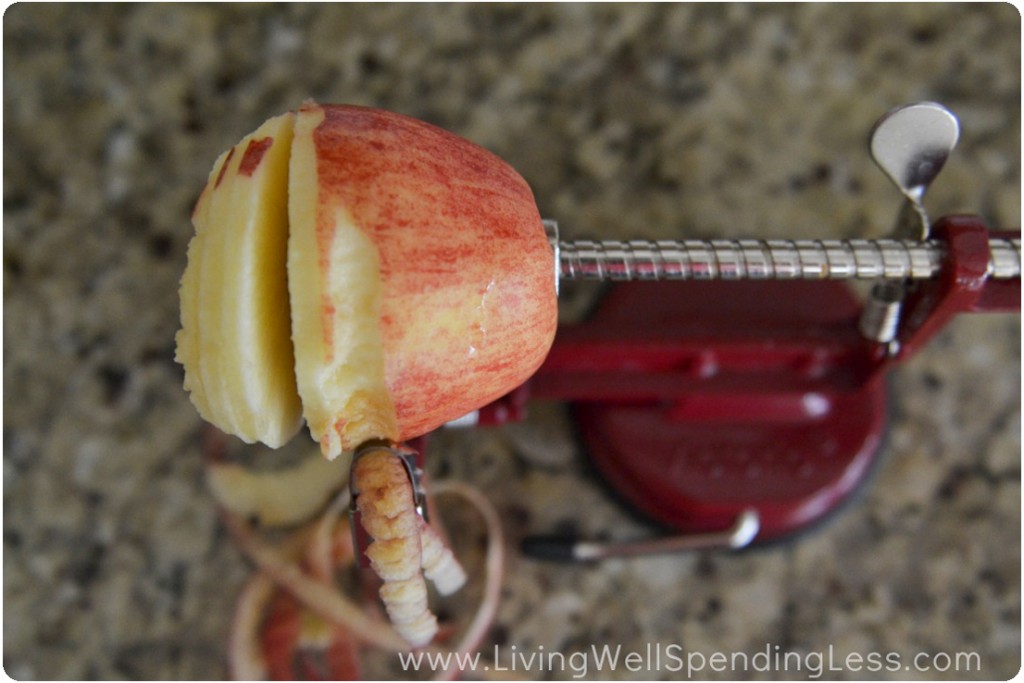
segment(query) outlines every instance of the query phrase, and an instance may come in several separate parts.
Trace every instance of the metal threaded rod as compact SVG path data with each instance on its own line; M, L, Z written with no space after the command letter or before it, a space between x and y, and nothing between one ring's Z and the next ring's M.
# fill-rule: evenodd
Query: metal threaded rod
M940 270L945 251L941 241L885 240L726 240L558 242L559 278L567 280L638 280L843 279L924 279L936 276ZM1000 279L1021 277L1021 244L1019 239L989 239L991 255L988 271L990 277Z

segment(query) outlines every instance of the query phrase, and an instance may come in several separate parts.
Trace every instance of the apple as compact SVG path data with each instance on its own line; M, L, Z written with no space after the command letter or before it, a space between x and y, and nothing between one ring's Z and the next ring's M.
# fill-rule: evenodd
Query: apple
M426 123L394 113L355 106L309 104L268 122L217 161L194 215L195 232L182 285L182 328L178 336L178 358L185 368L185 384L203 417L229 433L277 447L294 432L299 411L328 459L375 439L398 442L424 434L505 394L526 380L540 366L553 340L557 318L554 257L528 184L508 164L479 146Z
M298 388L309 428L329 458L375 437L401 441L429 431L487 403L519 385L537 369L549 349L557 323L553 255L529 186L510 166L482 148L428 124L396 114L357 107L307 105L298 111L290 165L290 226L288 267Z

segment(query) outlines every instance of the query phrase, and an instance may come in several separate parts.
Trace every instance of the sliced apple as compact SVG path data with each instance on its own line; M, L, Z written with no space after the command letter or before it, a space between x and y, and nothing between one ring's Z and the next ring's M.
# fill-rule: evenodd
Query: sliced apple
M386 385L384 351L380 321L381 278L379 254L371 239L343 204L331 205L329 190L322 185L314 134L323 121L323 110L302 109L297 119L298 135L293 142L289 191L291 231L288 249L288 273L298 386L309 431L321 444L324 454L333 459L345 448L351 449L368 439L399 440L395 411Z
M196 229L181 290L183 330L178 335L178 356L186 370L186 385L202 415L224 431L278 447L294 433L300 410L328 459L372 439L401 441L416 437L500 397L526 380L541 363L553 339L557 319L553 256L529 186L509 165L479 146L415 119L372 108L307 104L292 114L273 119L218 160L195 212ZM255 164L246 164L250 149L263 149Z
M182 328L177 335L177 359L185 368L185 386L202 417L220 428L250 443L260 441L277 448L291 439L301 426L302 414L295 379L286 270L287 223L287 180L294 116L290 113L269 120L218 159L192 215L196 233L191 242L180 292Z

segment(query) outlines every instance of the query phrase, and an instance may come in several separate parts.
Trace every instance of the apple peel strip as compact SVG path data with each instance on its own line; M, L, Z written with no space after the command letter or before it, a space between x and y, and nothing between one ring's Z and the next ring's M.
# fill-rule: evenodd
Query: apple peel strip
M397 631L413 645L420 647L429 643L437 632L437 619L428 607L424 572L445 596L454 592L465 583L466 575L441 538L418 513L413 494L413 483L403 459L391 449L374 447L357 455L352 467L351 483L363 527L372 540L365 553L373 569L383 582L379 594L391 621Z
M251 526L227 510L222 510L225 524L244 552L261 570L245 584L233 617L229 649L229 672L235 680L266 678L268 664L257 635L266 607L271 602L274 586L287 590L304 606L367 644L390 651L404 650L409 647L385 622L365 616L355 604L328 584L334 567L354 561L348 526L340 514L346 504L347 492L340 493L314 524L293 534L281 547L273 547L258 538ZM484 521L488 540L486 551L483 598L454 652L469 653L478 649L484 635L496 617L504 571L504 542L499 515L484 495L473 487L459 482L437 482L433 488L437 495L454 494L463 498L477 509ZM457 668L438 671L437 680L451 680L460 673ZM296 562L304 551L309 575L304 574ZM432 647L426 649L440 653L444 650ZM427 527L432 535L439 535L433 528Z

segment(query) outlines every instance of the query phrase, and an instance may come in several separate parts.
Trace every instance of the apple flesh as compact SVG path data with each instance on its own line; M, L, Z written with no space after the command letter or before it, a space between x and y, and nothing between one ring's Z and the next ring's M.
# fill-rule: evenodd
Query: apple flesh
M265 182L238 186L255 206L270 194L287 192L287 210L265 214L279 249L272 269L254 261L236 267L232 244L246 242L227 238L238 219L226 209L197 227L182 287L182 330L179 334L179 358L186 368L186 386L203 415L223 430L275 446L287 429L241 432L230 416L248 403L252 377L223 371L246 346L290 332L290 342L263 366L247 362L244 367L261 381L275 378L280 403L255 406L273 413L267 424L293 425L297 405L326 457L333 458L369 440L401 441L416 437L494 400L522 383L539 367L552 343L557 320L553 256L529 186L510 166L483 148L438 128L398 114L368 108L307 103L295 115L285 115L268 156L289 129L288 167L258 163L253 176L266 171ZM216 180L227 163L222 156L199 203L220 201L227 179ZM219 330L236 328L243 313L260 322L241 333L218 338ZM199 274L222 270L207 288ZM279 293L286 291L289 316L282 317ZM252 285L269 278L273 296ZM292 386L284 386L281 368L291 373ZM210 354L209 371L197 372Z
M260 441L277 448L291 439L301 427L302 413L295 380L286 276L287 218L287 191L281 180L287 176L294 116L289 114L273 118L218 158L192 216L196 232L188 247L188 263L182 279L180 292L182 328L176 336L178 361L185 367L184 385L201 415L210 422L250 443Z

